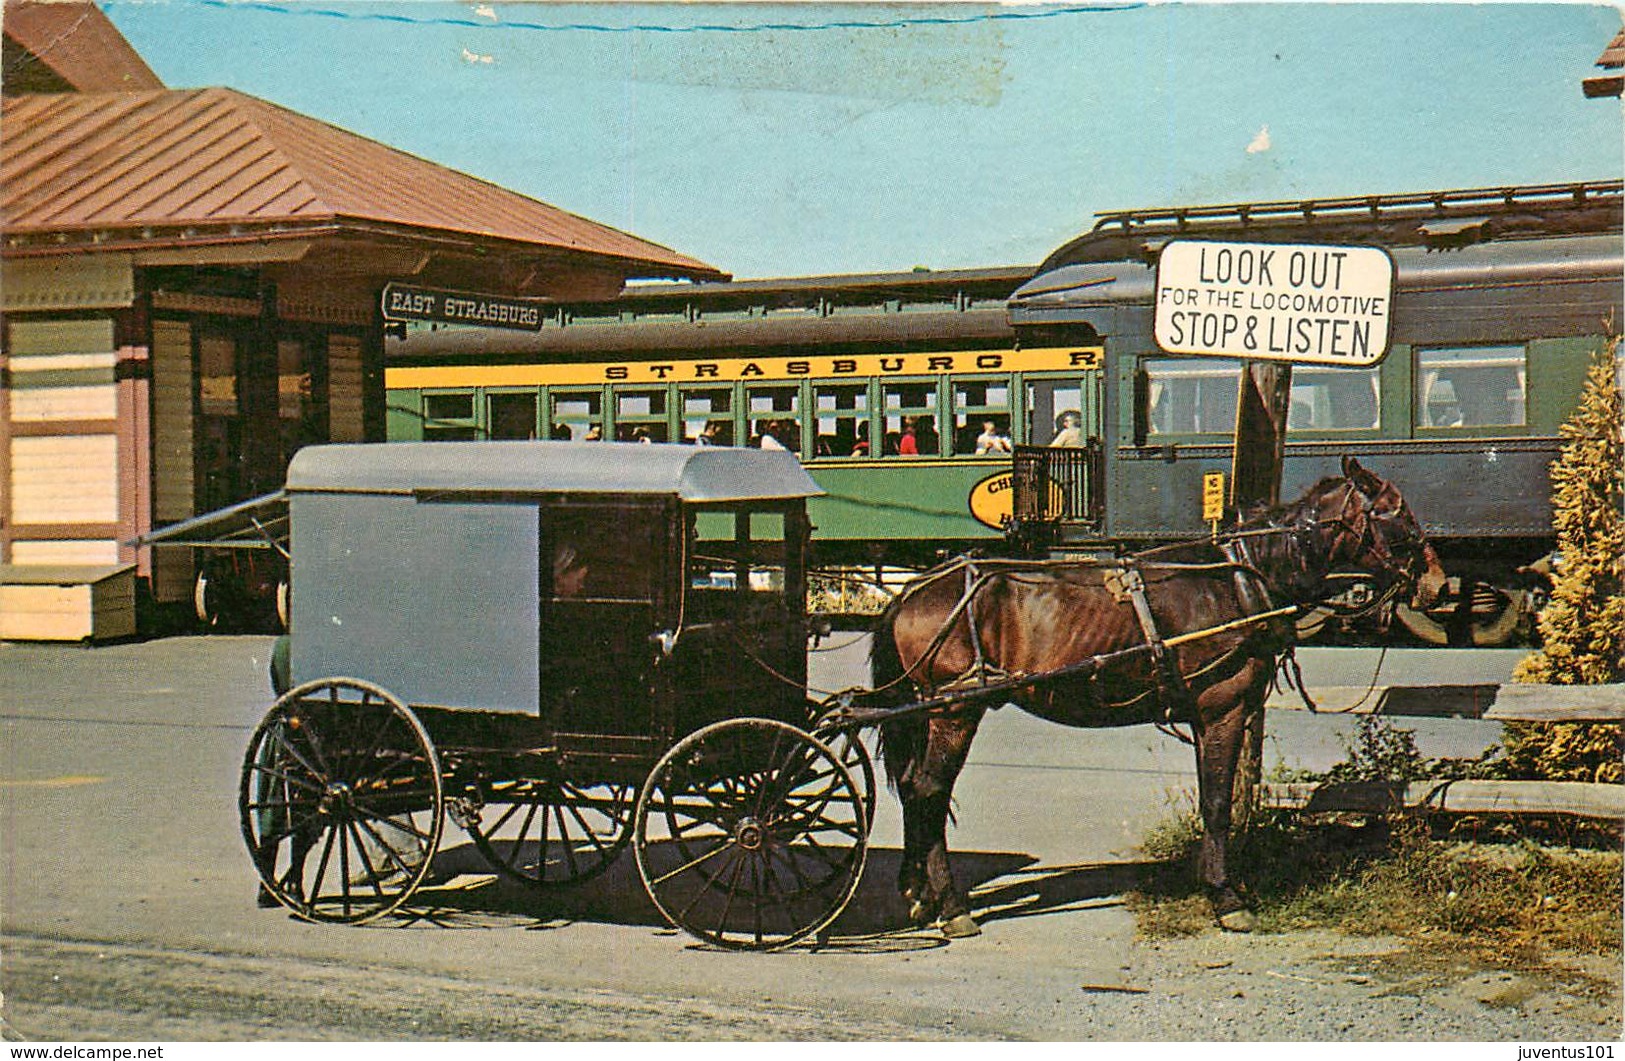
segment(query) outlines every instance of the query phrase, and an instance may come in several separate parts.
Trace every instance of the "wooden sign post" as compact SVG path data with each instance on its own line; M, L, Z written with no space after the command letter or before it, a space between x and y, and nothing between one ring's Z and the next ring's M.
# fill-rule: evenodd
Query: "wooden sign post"
M1228 509L1238 515L1254 507L1279 505L1294 363L1367 368L1379 363L1390 345L1394 265L1387 251L1373 247L1174 239L1159 251L1155 291L1154 332L1158 347L1169 354L1230 357L1241 360ZM1249 721L1233 791L1233 822L1238 829L1249 826L1257 806L1265 715L1261 709ZM1217 532L1213 487L1223 494L1222 473L1203 475L1203 518Z
M1243 513L1255 506L1272 507L1279 504L1286 432L1290 407L1292 364L1272 361L1245 360L1240 373L1229 502L1234 512ZM1232 801L1233 827L1241 831L1250 828L1260 807L1262 755L1265 732L1265 711L1259 710L1249 719L1233 784Z

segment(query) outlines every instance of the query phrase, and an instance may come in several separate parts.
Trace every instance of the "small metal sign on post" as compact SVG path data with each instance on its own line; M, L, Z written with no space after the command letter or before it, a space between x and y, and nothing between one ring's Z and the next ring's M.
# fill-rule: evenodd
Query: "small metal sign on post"
M1225 477L1223 472L1204 472L1202 487L1203 519L1210 523L1213 536L1217 536L1217 523L1223 516L1225 500L1224 490L1225 484Z

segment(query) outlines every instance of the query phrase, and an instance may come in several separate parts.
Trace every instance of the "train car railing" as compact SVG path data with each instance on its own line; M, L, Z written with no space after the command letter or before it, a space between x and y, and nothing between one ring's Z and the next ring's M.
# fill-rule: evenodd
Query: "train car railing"
M1105 509L1104 486L1105 479L1104 450L1100 438L1089 438L1082 447L1047 447L1017 446L1013 456L1013 517L1018 524L1069 524L1092 530L1101 528Z

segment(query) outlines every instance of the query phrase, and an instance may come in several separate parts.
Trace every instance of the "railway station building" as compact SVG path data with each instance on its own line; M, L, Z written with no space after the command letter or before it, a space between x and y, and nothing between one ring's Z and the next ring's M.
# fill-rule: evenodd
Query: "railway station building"
M189 549L137 549L138 535L278 488L292 453L306 443L385 439L382 291L391 282L509 297L577 300L614 297L630 278L725 280L727 275L702 261L229 88L168 89L93 3L7 3L4 10L3 139L0 148L0 560L0 638L68 638L133 633L136 588L159 604L190 601L195 571Z

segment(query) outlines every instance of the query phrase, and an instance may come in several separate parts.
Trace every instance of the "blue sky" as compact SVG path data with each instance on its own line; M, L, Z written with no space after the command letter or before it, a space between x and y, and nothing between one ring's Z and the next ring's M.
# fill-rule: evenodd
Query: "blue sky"
M1585 100L1579 84L1622 21L1617 8L1581 4L1001 6L962 4L574 4L177 0L100 0L111 18L169 86L229 85L678 249L744 278L1035 263L1108 209L1618 178L1623 168L1620 100Z

